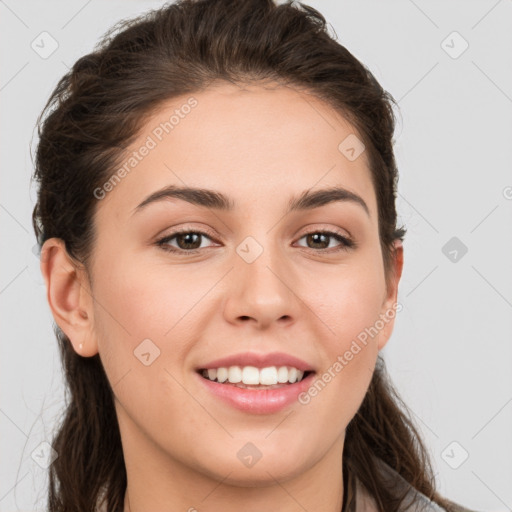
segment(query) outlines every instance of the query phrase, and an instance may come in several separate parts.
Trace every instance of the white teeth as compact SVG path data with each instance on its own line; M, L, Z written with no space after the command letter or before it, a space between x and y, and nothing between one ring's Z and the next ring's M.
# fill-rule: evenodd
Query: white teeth
M300 382L303 378L304 372L294 367L283 366L279 367L273 366L260 369L253 366L239 367L241 366L231 366L230 368L222 367L215 369L204 370L202 374L205 378L222 383L227 382L235 384L272 386L278 384L291 383Z
M280 383L284 383L288 382L288 370L286 366L281 366L283 367L279 367L277 374L277 382Z
M227 368L218 368L217 371L217 378L218 382L222 383L225 382L228 378L228 372ZM211 379L209 380L214 380L209 377L209 375L207 376Z
M237 366L233 366L228 368L228 381L231 383L238 383L242 381L242 371L241 367Z
M260 380L259 384L266 385L273 385L277 384L277 371L276 367L266 367L268 368L263 368L259 373L259 380Z
M260 384L260 373L258 368L251 366L247 366L242 369L241 375L241 381L245 384L257 385Z

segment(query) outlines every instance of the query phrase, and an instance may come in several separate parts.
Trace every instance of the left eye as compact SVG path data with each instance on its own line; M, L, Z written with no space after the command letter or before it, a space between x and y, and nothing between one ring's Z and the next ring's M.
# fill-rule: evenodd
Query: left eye
M312 232L305 235L299 239L306 238L307 242L311 242L315 244L325 244L325 239L333 239L341 244L336 250L345 250L355 246L354 242L348 238L337 233L332 232L328 231L315 231L317 232ZM329 248L330 244L331 243L327 242L327 247L320 247L319 250L325 250Z
M180 231L167 236L157 241L156 245L168 252L186 252L193 253L198 251L201 247L201 238L213 239L208 234L200 231ZM355 242L345 236L329 231L313 231L302 236L299 240L306 238L306 243L312 243L323 247L311 247L317 249L321 252L331 248L329 240L326 247L326 239L333 239L339 243L339 247L334 251L346 250L355 246ZM168 244L176 238L177 247Z

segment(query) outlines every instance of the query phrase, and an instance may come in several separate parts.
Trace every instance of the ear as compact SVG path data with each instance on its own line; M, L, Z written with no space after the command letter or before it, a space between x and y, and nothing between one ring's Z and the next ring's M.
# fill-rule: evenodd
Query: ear
M402 274L403 266L403 243L399 240L395 240L393 244L391 274L387 280L386 292L383 303L379 319L383 322L383 327L379 330L378 345L379 351L385 346L391 335L393 330L395 318L398 312L402 310L403 306L397 302L398 286Z
M41 250L40 267L47 288L47 299L55 321L64 333L69 338L74 349L81 356L90 357L98 353L97 341L94 331L93 300L88 280L83 265L79 264L69 256L63 240L58 238L51 238L45 241Z

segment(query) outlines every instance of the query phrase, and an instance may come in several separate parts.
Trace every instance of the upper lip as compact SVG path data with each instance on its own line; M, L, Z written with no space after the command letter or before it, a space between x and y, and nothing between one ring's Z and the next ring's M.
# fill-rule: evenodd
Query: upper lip
M198 370L207 369L211 369L223 367L238 366L242 367L247 366L252 366L260 368L275 366L290 366L302 371L314 371L311 365L304 361L294 356L280 352L275 352L264 354L252 352L246 352L232 355L206 363L198 368Z

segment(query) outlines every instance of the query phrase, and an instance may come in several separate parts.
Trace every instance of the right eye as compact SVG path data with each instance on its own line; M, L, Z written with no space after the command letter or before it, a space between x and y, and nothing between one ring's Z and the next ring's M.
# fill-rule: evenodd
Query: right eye
M170 234L156 241L155 244L162 249L168 252L179 253L197 253L201 248L201 244L197 245L201 238L211 238L207 233L200 231L183 229ZM178 247L172 246L168 243L175 239L177 240Z

